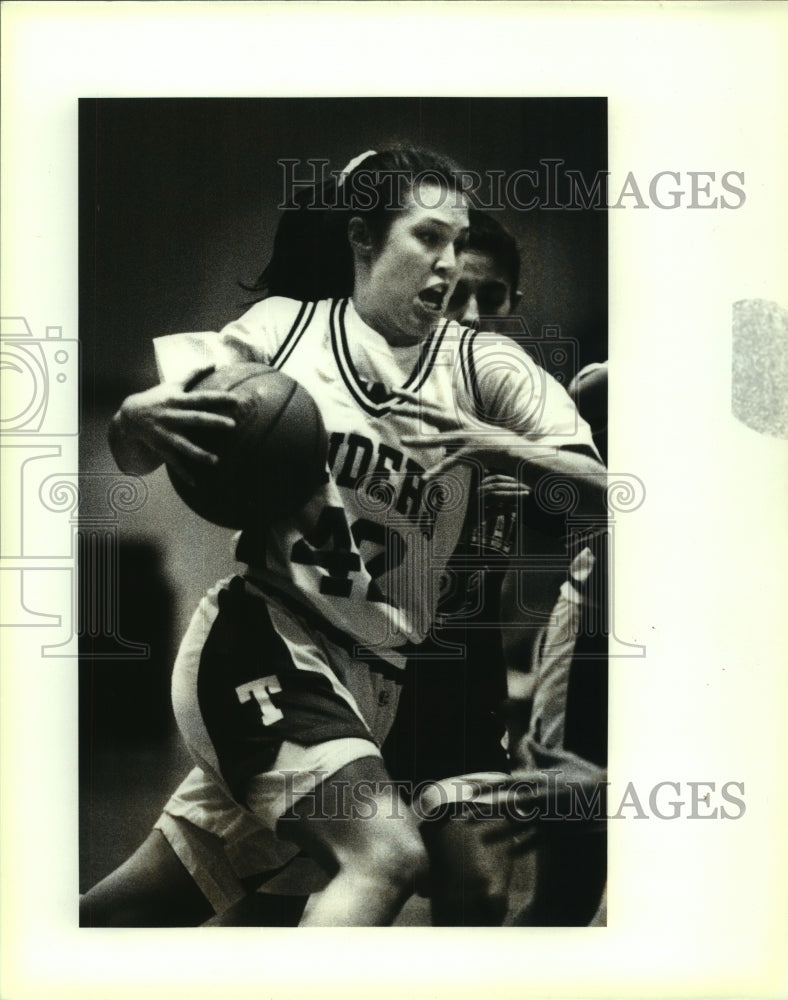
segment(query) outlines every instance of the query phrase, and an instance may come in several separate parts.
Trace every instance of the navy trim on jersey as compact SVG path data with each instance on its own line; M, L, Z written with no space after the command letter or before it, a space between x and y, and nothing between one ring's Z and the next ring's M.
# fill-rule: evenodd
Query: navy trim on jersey
M343 380L348 390L354 399L367 413L375 414L376 410L371 407L367 399L362 393L354 380L346 370L343 361L343 353L340 347L337 326L337 312L340 312L339 323L343 325L344 313L347 307L347 300L336 300L331 304L330 317L330 332L332 347L337 365Z
M348 652L353 658L363 662L371 671L399 684L403 683L403 668L397 667L357 641L350 635L326 620L317 612L303 604L297 599L264 581L249 574L249 581L253 587L277 600L289 611L302 619L336 645ZM396 648L404 656L412 655L419 647L410 642Z
M345 385L355 400L364 411L373 416L382 416L388 413L397 399L393 393L386 391L383 400L375 400L366 383L359 375L354 365L349 347L345 319L349 300L336 300L332 303L330 315L330 329L331 341L337 365ZM449 323L444 320L425 342L411 374L401 387L416 392L424 385L434 366L438 351Z
M473 344L478 331L466 327L461 337L460 344L460 362L466 388L474 404L475 415L480 419L485 419L485 410L481 393L479 386L475 360L473 356Z
M434 366L441 343L448 328L448 321L444 320L441 326L436 328L426 342L415 367L411 375L401 388L417 391L424 385Z
M302 302L295 320L283 342L271 360L271 367L279 369L285 364L303 334L310 324L314 315L317 306L317 302ZM301 320L309 309L308 315L302 325Z

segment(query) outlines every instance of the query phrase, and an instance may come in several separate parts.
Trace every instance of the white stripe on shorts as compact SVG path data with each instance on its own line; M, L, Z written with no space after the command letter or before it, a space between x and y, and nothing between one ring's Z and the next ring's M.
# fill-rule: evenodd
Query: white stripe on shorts
M379 749L373 742L355 738L342 738L308 746L303 746L287 741L283 742L273 768L268 772L254 776L249 782L247 794L247 805L263 824L273 831L281 817L297 802L313 792L319 784L338 772L344 766L354 761L367 757L381 757Z

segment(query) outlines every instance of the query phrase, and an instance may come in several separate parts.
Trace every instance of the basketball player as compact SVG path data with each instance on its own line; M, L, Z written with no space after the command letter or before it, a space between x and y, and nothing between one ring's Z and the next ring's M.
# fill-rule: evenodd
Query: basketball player
M230 799L196 767L168 802L153 831L130 859L82 898L83 922L95 925L120 921L130 925L197 924L210 915L208 904L226 921L288 923L297 921L304 902L297 896L322 888L328 876L298 858L279 871L281 858L253 818ZM486 555L495 554L496 525L490 525L483 546L477 518L469 516L460 549L475 562L472 570L456 574L453 598L438 607L444 626L438 633L446 645L459 640L466 653L461 658L421 660L424 670L410 662L393 731L382 750L392 777L408 788L451 777L444 787L455 797L460 791L457 776L469 772L494 772L488 778L506 778L507 760L501 744L503 729L495 710L505 694L505 674L497 636L496 586L489 571L482 588L479 574ZM489 844L486 824L455 816L423 824L430 860L430 887L434 924L461 923L468 925L500 924L505 912L511 856L506 843ZM447 316L467 326L477 325L480 317L508 316L519 300L519 251L513 238L495 219L471 208L469 242L462 256L462 269L447 309ZM466 616L453 631L444 624L451 606L474 606L469 630ZM258 880L267 879L259 895L249 895ZM483 591L485 608L474 607Z
M305 918L306 924L390 924L426 863L415 820L408 813L391 818L398 807L377 747L392 722L399 673L413 644L423 641L435 612L436 580L460 533L469 478L468 463L490 464L532 483L545 471L582 478L584 504L600 507L605 478L587 433L564 392L511 345L438 321L454 280L468 228L467 209L457 193L454 169L441 158L406 150L376 154L348 176L379 192L371 209L357 200L327 222L335 259L351 263L351 298L308 303L279 298L265 299L218 335L165 338L156 347L164 384L129 398L113 420L110 440L120 468L143 475L165 461L188 474L190 464L214 459L190 439L196 428L224 426L231 433L227 395L183 391L195 369L252 359L291 373L314 396L330 434L329 479L301 510L240 539L238 553L248 570L213 589L200 605L178 654L173 681L175 714L185 740L201 766L283 840L306 850L334 875ZM351 823L341 799L347 789L366 795ZM412 177L393 204L385 199L393 178ZM484 354L511 361L505 385ZM387 482L388 505L372 502L371 484Z

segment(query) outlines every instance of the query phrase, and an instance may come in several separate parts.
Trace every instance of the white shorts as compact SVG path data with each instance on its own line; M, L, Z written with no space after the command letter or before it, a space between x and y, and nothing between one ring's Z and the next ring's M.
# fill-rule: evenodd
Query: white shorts
M376 657L365 660L355 658L330 626L318 627L239 576L217 584L201 601L182 642L173 672L173 706L181 734L198 765L233 799L247 806L271 831L288 808L345 765L366 756L380 756L378 747L391 727L397 707L403 671Z
M251 813L236 802L214 781L198 768L194 768L167 802L154 828L158 829L216 912L220 913L247 895L250 887L244 884L243 879L264 877L265 881L258 891L287 895L308 895L323 888L329 877L316 862L300 855L297 846L280 840Z

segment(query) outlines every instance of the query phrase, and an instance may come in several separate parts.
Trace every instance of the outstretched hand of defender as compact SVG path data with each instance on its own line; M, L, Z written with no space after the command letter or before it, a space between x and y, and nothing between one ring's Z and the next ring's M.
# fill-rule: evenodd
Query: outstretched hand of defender
M503 503L514 501L529 495L532 491L529 486L512 476L496 473L488 473L482 480L478 488L478 496L489 503Z
M190 468L193 464L212 465L218 461L217 454L195 442L195 437L205 433L230 432L236 425L231 414L236 403L231 392L195 389L189 392L188 387L213 369L207 369L181 382L165 382L127 398L114 418L113 450L119 465L125 471L144 473L165 462L185 480L193 485L194 479Z
M492 828L486 839L491 843L510 839L512 854L525 853L537 845L544 836L554 840L557 836L585 836L604 832L606 826L608 781L606 769L565 750L548 751L529 741L532 750L536 749L535 758L528 766L513 766L511 780L506 787L484 792L474 800L478 809L496 810L493 814L503 816L509 821L509 827Z
M437 428L437 433L402 436L403 443L411 447L424 448L439 446L447 448L446 456L426 471L424 478L429 479L440 475L459 463L479 461L486 467L504 470L507 474L494 477L496 481L488 487L491 493L501 489L519 494L528 488L515 477L522 461L544 455L544 449L531 446L520 434L508 429L492 425L470 415L456 410L449 411L406 390L395 390L395 395L401 400L396 409L397 413L417 418Z

